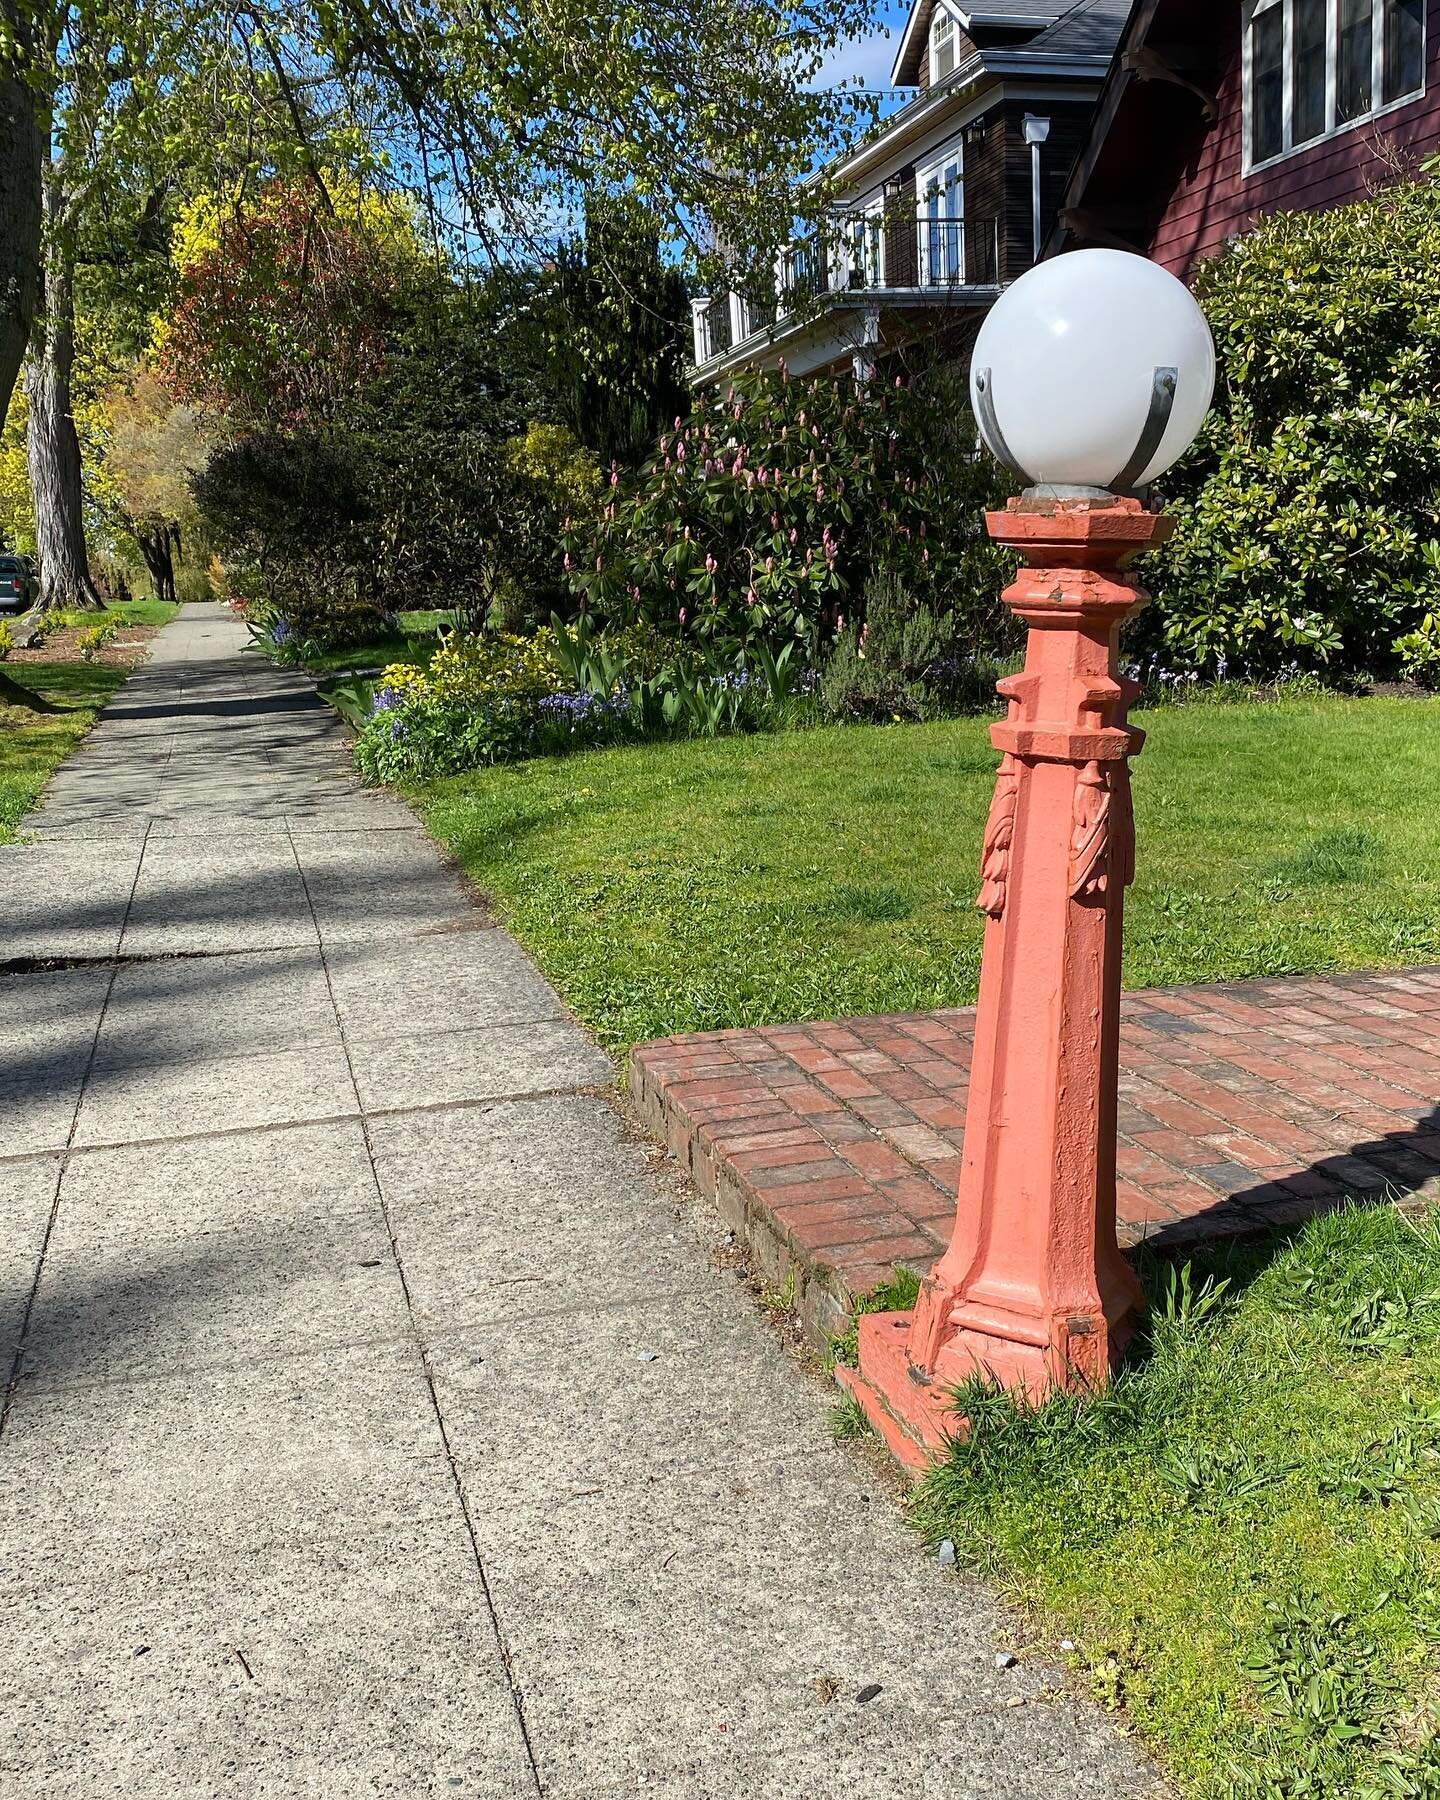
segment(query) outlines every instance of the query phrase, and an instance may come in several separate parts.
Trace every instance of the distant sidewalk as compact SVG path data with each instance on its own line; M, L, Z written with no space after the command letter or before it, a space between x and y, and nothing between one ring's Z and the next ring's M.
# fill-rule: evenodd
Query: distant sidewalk
M1320 978L1217 984L1128 994L1123 1008L1117 1189L1122 1242L1165 1246L1293 1222L1348 1196L1440 1194L1440 967ZM961 1163L974 1011L956 1010L676 1037L639 1046L632 1063L632 1090L644 1119L746 1239L773 1279L794 1277L803 1318L817 1343L840 1328L854 1300L890 1278L897 1264L924 1273L950 1236Z
M246 633L217 608L187 607L50 790L27 841L0 851L0 1328L8 1355L0 1456L0 1793L60 1800L451 1795L842 1800L992 1794L1011 1800L1104 1800L1154 1791L1155 1779L1098 1709L1074 1701L1040 1655L1001 1668L1019 1628L983 1587L944 1572L917 1550L888 1488L827 1434L827 1396L785 1356L714 1249L724 1228L665 1184L612 1106L614 1071L510 937L489 924L402 804L358 789L337 724L304 680L241 652Z

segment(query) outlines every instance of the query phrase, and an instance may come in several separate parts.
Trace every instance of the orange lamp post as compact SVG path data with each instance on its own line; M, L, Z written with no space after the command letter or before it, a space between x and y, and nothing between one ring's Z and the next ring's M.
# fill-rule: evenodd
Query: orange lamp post
M983 849L979 904L987 919L957 1215L951 1242L924 1282L914 1312L867 1315L859 1321L859 1369L841 1375L898 1456L918 1468L964 1425L954 1411L956 1386L983 1375L1038 1401L1057 1388L1090 1388L1107 1380L1135 1327L1142 1294L1116 1240L1115 1160L1123 903L1136 855L1128 764L1144 738L1126 719L1136 688L1118 670L1118 632L1148 598L1126 570L1131 558L1168 537L1171 522L1147 510L1135 493L1187 448L1210 405L1214 352L1203 317L1182 285L1150 263L1112 251L1086 251L1038 266L1001 297L977 341L971 385L979 424L989 448L1027 481L1026 493L986 520L992 537L1020 554L1020 573L1003 598L1028 629L1024 671L999 683L1009 716L991 730L1001 761Z

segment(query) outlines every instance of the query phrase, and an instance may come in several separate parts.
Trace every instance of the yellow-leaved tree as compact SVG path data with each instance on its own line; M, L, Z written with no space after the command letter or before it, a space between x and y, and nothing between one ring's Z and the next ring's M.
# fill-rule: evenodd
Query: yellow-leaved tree
M150 574L157 599L176 599L174 562L197 515L190 486L192 476L204 465L210 446L200 420L193 407L176 402L148 364L141 364L102 396L103 444L94 496L98 508L135 542Z

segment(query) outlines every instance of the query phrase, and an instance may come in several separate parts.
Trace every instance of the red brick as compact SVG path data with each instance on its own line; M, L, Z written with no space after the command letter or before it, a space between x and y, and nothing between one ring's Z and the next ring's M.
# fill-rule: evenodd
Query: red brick
M1440 1099L1440 969L1388 976L1274 981L1125 997L1122 1041L1123 1132L1117 1147L1117 1199L1122 1240L1176 1244L1294 1219L1385 1179L1409 1190L1439 1189L1440 1131L1415 1111ZM969 1008L708 1034L637 1047L631 1069L637 1101L709 1190L718 1178L729 1216L770 1216L834 1293L870 1291L899 1259L924 1270L947 1241L953 1224L974 1016ZM1197 1029L1171 1035L1136 1023L1149 1010L1184 1018Z
M928 1126L917 1124L886 1128L884 1137L905 1156L922 1163L931 1164L948 1159L954 1154L953 1146Z
M847 1209L840 1217L826 1222L809 1216L804 1207L777 1213L781 1222L796 1240L814 1249L830 1251L853 1245L864 1246L868 1255L885 1254L884 1245L899 1238L914 1242L913 1226L903 1216L891 1214L863 1215Z
M1186 1133L1193 1137L1202 1138L1214 1132L1221 1122L1214 1113L1204 1110L1178 1098L1160 1098L1148 1104L1147 1109L1165 1126L1178 1133Z
M729 1153L726 1159L742 1172L753 1175L760 1171L787 1169L829 1158L828 1146L816 1134L810 1133L806 1142L793 1145L751 1148Z
M795 1125L784 1129L764 1130L748 1130L738 1128L726 1131L704 1128L701 1136L725 1154L733 1158L739 1153L775 1149L787 1149L803 1145L818 1149L823 1141L811 1126Z
M1202 1166L1205 1162L1215 1160L1208 1152L1205 1144L1178 1131L1162 1130L1155 1132L1142 1132L1135 1135L1136 1143L1174 1164L1181 1166Z
M835 1096L828 1094L811 1084L786 1090L786 1104L797 1112L809 1116L843 1112L843 1103Z
M965 1110L950 1100L937 1097L933 1098L919 1098L912 1103L916 1115L936 1129L963 1131L966 1121Z
M841 1097L855 1098L874 1095L877 1090L865 1078L854 1071L844 1068L820 1073L819 1078L823 1086Z
M904 1175L910 1171L911 1165L905 1158L887 1144L872 1136L868 1140L847 1144L842 1153L856 1168L875 1178Z
M851 1172L839 1175L787 1185L769 1185L755 1195L757 1199L768 1210L800 1204L843 1203L850 1211L865 1211L875 1208L877 1191L865 1177Z

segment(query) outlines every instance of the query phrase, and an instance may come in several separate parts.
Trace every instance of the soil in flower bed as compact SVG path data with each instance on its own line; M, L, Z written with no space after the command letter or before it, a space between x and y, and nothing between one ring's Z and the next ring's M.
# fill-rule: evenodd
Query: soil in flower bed
M85 624L55 632L31 650L18 647L32 627L28 616L6 620L16 644L2 664L23 682L24 678L19 672L25 664L92 663L130 668L143 659L149 642L176 609L164 606L164 617L153 616L161 612L159 604L141 602L134 609L142 615L139 619L125 617L128 608L112 609L87 615ZM119 616L123 621L117 635L85 658L80 649L81 638L94 626Z

